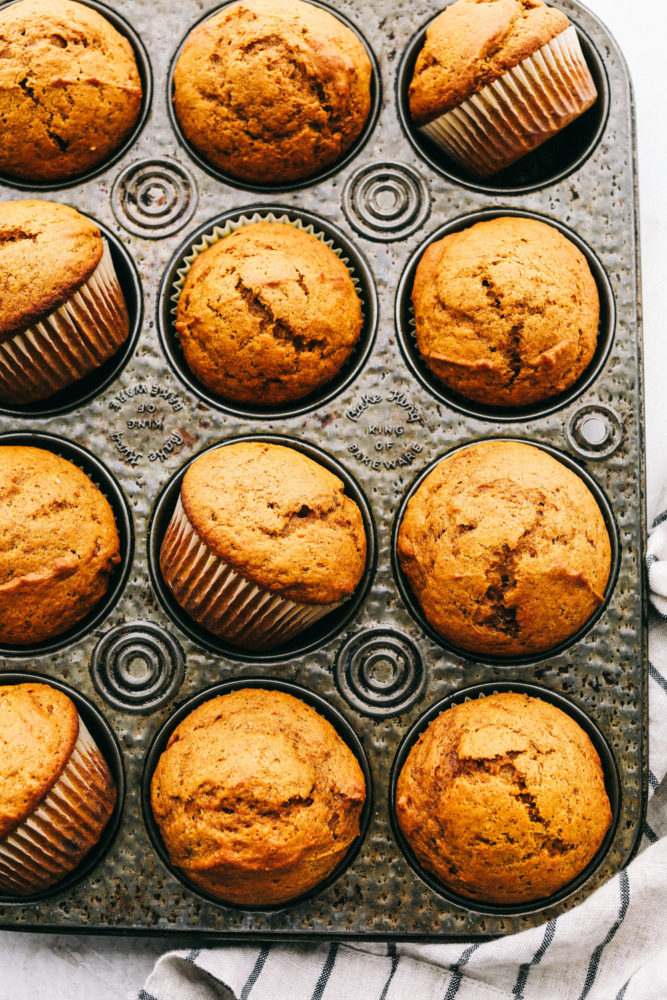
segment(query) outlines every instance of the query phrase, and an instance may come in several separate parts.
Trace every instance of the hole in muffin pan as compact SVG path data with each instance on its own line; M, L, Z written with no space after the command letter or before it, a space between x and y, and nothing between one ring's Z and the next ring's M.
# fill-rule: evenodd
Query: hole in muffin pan
M543 417L567 406L585 392L597 379L608 359L614 339L616 320L615 300L611 284L603 265L590 247L574 232L558 220L525 210L492 208L461 216L439 227L412 254L403 272L398 286L395 305L395 319L398 341L407 366L430 394L450 408L475 419L506 423ZM591 362L574 385L562 393L525 407L496 407L465 398L449 388L432 372L419 352L416 338L414 312L411 299L416 271L420 260L428 246L446 236L466 229L477 223L503 217L514 217L530 219L552 226L573 243L585 257L597 286L600 302L600 314L597 345Z
M114 28L130 42L134 53L142 87L142 100L139 116L133 130L121 146L110 157L94 168L76 176L62 181L25 181L0 175L0 183L19 190L42 193L67 189L84 183L102 174L119 161L136 141L144 127L150 111L153 87L152 70L147 51L139 35L124 18L113 9L95 0L85 0L85 6L90 7L111 23ZM9 2L0 4L0 10L13 5L17 0L9 0Z
M388 805L392 832L411 868L433 891L454 905L479 914L507 916L526 915L555 905L570 896L590 878L602 863L614 839L620 815L621 801L621 784L614 754L607 739L598 726L582 708L559 693L532 683L501 681L481 683L450 694L429 708L414 724L402 739L393 762L390 776ZM593 858L578 876L560 890L548 897L531 902L512 905L493 904L471 899L452 891L421 866L399 826L395 809L397 781L410 750L430 724L449 707L499 692L514 692L538 698L559 708L572 718L587 734L600 758L604 774L605 789L610 801L612 821L600 847Z
M601 57L588 35L570 18L577 30L583 54L598 92L598 99L590 109L560 132L512 165L489 178L478 178L453 159L440 147L420 132L413 122L410 111L408 94L417 58L425 42L427 29L440 11L411 38L403 54L396 77L396 96L399 120L408 139L419 156L436 172L454 184L479 192L492 195L518 195L556 184L581 167L597 147L604 132L609 115L610 97L608 77Z
M340 10L318 0L307 0L313 5L330 13L356 35L365 48L371 64L370 109L366 123L361 133L350 149L337 162L310 176L293 182L260 184L241 179L218 168L197 151L184 134L176 114L173 99L174 88L173 79L175 67L186 41L192 31L202 23L210 19L238 0L230 0L207 12L189 26L172 58L168 72L166 101L171 124L178 141L193 161L209 175L233 187L256 192L283 193L303 189L326 180L344 168L364 148L377 123L382 102L382 78L378 61L372 48L357 26Z
M427 635L439 646L460 659L503 667L531 665L559 655L582 639L593 627L606 610L615 587L619 572L621 559L620 537L613 509L605 493L585 468L569 455L555 448L538 441L514 437L479 438L457 446L442 454L428 465L409 486L397 510L392 528L391 547L392 572L400 595L409 613ZM609 537L611 549L611 567L602 603L574 634L557 645L545 651L528 655L503 657L469 651L455 646L437 632L428 621L401 568L397 548L399 530L409 501L429 474L441 461L471 446L487 441L508 441L529 445L541 449L577 475L589 489L601 511Z
M363 604L370 589L377 562L377 543L374 521L368 500L355 478L337 461L318 447L305 441L282 435L260 434L226 438L194 456L176 472L161 490L152 513L148 531L148 567L153 588L163 608L175 624L191 639L200 646L234 661L261 663L274 663L294 659L321 647L338 634L351 622ZM159 561L161 545L179 496L182 479L189 466L202 455L228 444L251 441L269 443L293 448L329 470L343 481L346 495L357 504L361 512L367 543L366 566L361 580L353 596L340 607L322 618L279 648L263 652L246 650L233 646L209 632L192 619L177 603L162 576Z
M90 666L92 680L98 692L109 704L125 712L146 713L155 711L172 698L182 683L185 669L185 658L181 646L168 630L150 621L135 621L116 626L104 634L94 649Z
M0 403L0 414L24 418L48 418L67 413L88 403L101 393L121 372L132 356L139 338L143 317L143 299L141 283L135 263L128 251L114 233L97 219L93 220L108 243L114 266L127 305L130 327L128 337L116 353L95 370L45 399L22 405Z
M363 744L344 715L321 696L299 685L269 677L255 677L223 682L201 691L186 702L163 724L154 737L146 755L141 784L141 795L144 823L153 846L166 868L191 892L219 906L235 910L273 912L280 911L305 903L326 890L343 875L357 857L365 838L373 810L373 786L371 770ZM294 899L280 904L252 906L226 902L198 887L171 863L152 812L150 797L151 780L159 759L173 731L194 709L215 697L246 688L257 688L285 692L308 704L330 723L355 756L362 770L366 786L366 798L360 817L360 833L332 873L314 888Z
M107 592L100 602L81 620L65 633L39 643L24 646L18 645L0 644L0 655L15 658L26 658L47 655L72 644L85 636L104 620L118 602L127 581L132 563L134 550L134 530L130 507L120 487L105 465L88 451L76 443L54 435L32 431L28 432L16 432L0 435L0 446L26 446L38 448L57 454L82 470L100 490L111 506L119 535L121 561L114 568L110 576Z
M358 632L349 637L338 650L334 668L334 675L337 686L349 704L359 712L373 717L386 718L403 713L416 701L423 696L426 685L426 673L418 647L408 636L392 628L376 627Z
M49 676L31 672L0 672L0 686L28 683L43 683L59 690L71 699L108 765L117 789L117 797L113 812L99 840L75 869L58 882L42 891L24 896L13 896L0 894L0 903L21 906L63 893L87 876L105 856L116 836L122 816L125 796L125 774L122 754L114 731L101 712L80 692Z
M293 209L289 206L256 204L225 213L203 224L180 246L171 260L161 280L157 301L157 324L162 348L173 370L189 389L210 406L236 417L272 420L303 415L328 403L343 391L357 376L368 360L375 339L378 314L377 294L371 269L365 259L342 231L329 221L309 212ZM189 369L175 329L175 297L179 273L187 265L185 260L205 236L217 228L224 229L228 223L236 224L243 218L249 219L256 215L262 217L273 216L277 219L285 217L323 234L341 253L341 260L345 258L361 299L364 321L360 336L352 353L340 370L333 378L306 397L283 405L264 407L229 401L210 392Z

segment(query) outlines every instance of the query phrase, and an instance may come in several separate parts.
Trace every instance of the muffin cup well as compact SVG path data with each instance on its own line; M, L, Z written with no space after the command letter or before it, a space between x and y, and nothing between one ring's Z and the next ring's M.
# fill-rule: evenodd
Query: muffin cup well
M518 916L532 913L556 905L577 891L600 867L614 839L620 815L621 801L620 777L613 752L605 736L584 710L561 694L536 684L510 681L481 683L452 693L431 706L414 724L404 737L395 756L390 774L388 807L393 834L411 868L436 893L456 906L481 914L508 916ZM458 704L499 692L514 692L538 698L555 706L571 717L589 737L599 757L603 768L605 789L611 805L612 822L596 854L578 876L560 890L548 897L531 902L512 905L492 904L462 896L452 891L421 865L400 828L396 813L396 795L398 778L413 746L428 727L442 712Z

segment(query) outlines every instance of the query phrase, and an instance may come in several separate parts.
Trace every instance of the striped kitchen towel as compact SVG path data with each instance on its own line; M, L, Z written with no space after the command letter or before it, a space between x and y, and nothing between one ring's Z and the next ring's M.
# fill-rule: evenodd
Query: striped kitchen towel
M468 944L337 944L305 946L229 946L163 955L139 996L139 1000L352 1000L667 1000L667 715L667 496L663 514L657 518L649 537L648 560L652 602L655 608L650 627L649 710L649 805L639 853L631 864L576 908L539 927L508 937Z

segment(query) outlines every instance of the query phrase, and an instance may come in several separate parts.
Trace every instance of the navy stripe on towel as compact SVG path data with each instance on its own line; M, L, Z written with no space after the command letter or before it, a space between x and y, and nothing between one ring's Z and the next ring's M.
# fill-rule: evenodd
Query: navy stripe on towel
M332 972L335 962L339 945L334 942L330 946L321 974L316 985L312 996L312 1000L321 1000Z
M387 949L388 956L391 958L391 969L389 975L381 993L380 1000L385 1000L386 996L399 964L400 958L396 950L396 945L389 943Z
M528 977L531 968L539 964L555 936L556 925L556 921L552 919L546 924L544 937L539 947L531 959L530 963L525 963L520 966L515 986L512 991L513 995L519 1000L523 1000L523 993Z
M649 673L650 677L654 680L667 692L667 681L660 672L656 669L654 665L649 660Z
M247 1000L251 992L263 969L270 950L269 946L264 946L261 949L254 966L240 996L240 1000Z
M584 1000L592 988L597 974L603 950L611 941L620 927L628 911L630 898L630 888L627 870L622 870L619 875L620 903L618 917L601 944L597 946L591 957L585 981L584 988L578 1000Z
M463 977L460 969L467 964L470 958L476 949L480 947L481 942L476 942L465 949L457 963L451 967L452 975L444 1000L452 1000L457 994Z

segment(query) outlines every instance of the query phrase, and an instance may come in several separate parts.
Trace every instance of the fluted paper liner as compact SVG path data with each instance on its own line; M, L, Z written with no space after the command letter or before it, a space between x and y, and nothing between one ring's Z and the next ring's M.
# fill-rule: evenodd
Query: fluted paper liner
M597 99L597 91L582 52L576 28L570 26L533 54L458 106L419 129L454 159L481 177L487 177L510 165L558 132L588 109Z
M208 631L233 645L250 650L267 650L281 645L342 605L345 601L320 605L297 603L258 586L245 578L212 551L204 542L190 523L179 497L175 510L161 546L160 564L163 577L178 603L190 617Z
M117 352L129 335L129 319L126 304L115 270L107 241L103 239L103 252L100 261L91 276L65 303L31 326L0 344L0 401L13 404L30 403L47 397L89 374Z
M79 729L75 746L59 778L30 816L0 842L0 892L20 897L41 891L58 882L74 869L99 840L115 806L116 792L107 764L83 722L79 716Z

